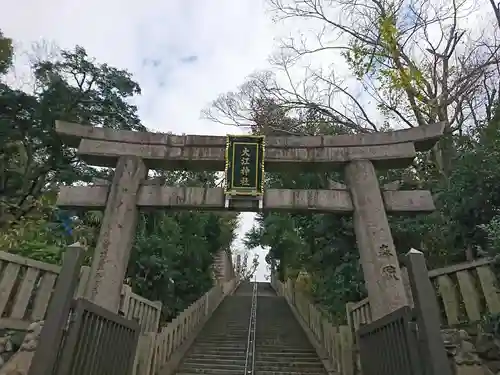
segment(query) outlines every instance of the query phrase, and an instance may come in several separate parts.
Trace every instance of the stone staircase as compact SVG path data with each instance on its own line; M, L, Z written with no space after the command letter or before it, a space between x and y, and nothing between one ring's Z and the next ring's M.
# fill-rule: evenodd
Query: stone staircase
M257 308L256 345L255 374L262 375L283 375L287 374L298 375L302 374L313 375L326 375L327 373L315 350L297 321L285 299L276 296L269 283L258 283L259 294Z
M239 286L233 295L226 297L202 330L181 363L176 373L180 375L199 374L221 374L235 375L244 373L246 350L248 335L248 329L251 305L252 286L249 282Z
M258 293L256 342L255 375L283 375L287 374L298 375L304 374L311 375L327 375L324 367L302 329L294 317L284 298L276 296L269 283L258 283ZM241 285L232 296L228 296L221 304L198 336L177 370L176 375L210 374L215 375L244 375L246 349L248 337L248 330L253 283L246 283Z

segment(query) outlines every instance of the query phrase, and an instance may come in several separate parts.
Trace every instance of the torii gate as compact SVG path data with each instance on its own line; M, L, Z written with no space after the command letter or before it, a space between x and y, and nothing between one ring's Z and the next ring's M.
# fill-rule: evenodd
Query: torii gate
M293 212L316 212L354 215L354 227L373 318L377 319L409 303L408 302L386 213L408 214L433 211L435 207L430 192L421 190L403 191L380 189L375 169L403 168L411 164L418 151L429 151L443 133L444 124L440 123L408 129L382 133L332 136L267 136L265 142L265 170L271 172L293 170L306 172L344 170L347 186L334 182L329 190L268 189L263 194L262 204L252 200L232 200L228 207L224 188L183 187L161 186L146 181L148 169L208 171L224 171L226 167L226 136L186 135L182 136L147 132L120 131L57 121L56 131L67 145L78 148L78 155L89 164L104 167L116 167L111 185L62 187L56 204L63 208L104 209L104 216L93 260L90 280L86 293L87 298L115 312L119 302L121 285L125 274L135 233L139 209L166 209L259 211L264 210Z

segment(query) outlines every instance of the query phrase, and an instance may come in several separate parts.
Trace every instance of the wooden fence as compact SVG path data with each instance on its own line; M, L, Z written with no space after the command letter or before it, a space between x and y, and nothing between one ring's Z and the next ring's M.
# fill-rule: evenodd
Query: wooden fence
M463 263L429 271L429 277L433 283L437 299L441 307L441 317L443 326L453 326L459 324L479 321L484 313L500 313L500 297L496 278L491 268L492 259L481 259L471 262ZM367 298L359 302L351 303L346 306L348 319L353 331L357 330L361 324L370 323L372 320L369 302ZM408 285L406 273L403 268L403 274L405 281L407 293L411 301L411 292Z
M140 338L135 360L133 375L153 375L163 373L167 368L171 370L176 369L178 362L172 363L175 355L182 345L186 343L189 339L193 339L204 324L226 296L234 291L238 285L237 278L215 286L187 308L158 333L145 333ZM181 354L177 359L183 358Z
M340 375L353 375L355 367L353 358L353 343L351 329L348 325L335 326L323 315L319 308L309 301L309 299L302 293L294 289L293 283L290 279L285 283L283 283L273 277L271 282L278 295L285 297L287 301L298 313L300 317L314 335L317 342L327 353L329 361L333 371Z
M43 320L60 270L59 266L42 262L0 251L0 329L26 330L32 321ZM141 332L157 332L162 306L160 302L152 302L132 292L130 286L124 285L119 309L125 317L138 320L141 327ZM90 274L90 268L85 266L81 268L79 283L74 297L82 297Z

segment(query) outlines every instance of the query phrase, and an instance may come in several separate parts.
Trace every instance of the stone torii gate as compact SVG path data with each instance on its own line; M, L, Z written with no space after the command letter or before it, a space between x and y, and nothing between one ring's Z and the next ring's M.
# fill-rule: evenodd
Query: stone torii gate
M383 189L379 185L375 169L403 168L411 164L417 152L430 150L442 134L444 127L442 123L385 133L332 136L267 136L265 144L265 170L271 172L291 170L308 172L340 169L344 171L347 185L334 183L329 190L268 189L264 192L262 208L255 200L233 200L227 208L224 188L183 187L161 186L147 181L148 169L208 171L225 171L226 136L187 135L183 136L144 132L120 131L57 121L56 130L63 142L78 149L77 154L90 165L116 168L111 185L61 187L57 203L60 208L104 209L104 216L93 260L90 281L85 295L96 303L113 311L117 310L122 282L128 263L139 211L145 209L166 209L259 211L264 210L292 212L316 212L342 214L353 214L356 237L373 317L377 319L403 306L408 304L396 252L386 213L408 214L433 211L435 207L429 191L416 190L406 191Z

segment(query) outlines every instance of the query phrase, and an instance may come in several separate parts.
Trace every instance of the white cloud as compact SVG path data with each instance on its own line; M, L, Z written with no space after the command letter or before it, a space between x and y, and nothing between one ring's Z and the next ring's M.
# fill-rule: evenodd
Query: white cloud
M267 57L272 52L276 31L264 10L264 0L172 0L166 1L156 0L136 1L118 0L98 1L54 0L46 3L33 0L21 0L8 5L8 12L0 13L0 25L5 34L14 39L19 49L29 49L31 44L42 39L52 41L63 48L71 48L77 44L82 45L90 55L96 57L98 61L131 71L143 90L143 96L137 100L141 116L146 126L155 130L179 133L219 134L238 133L239 129L230 128L200 119L200 111L221 93L234 89L243 82L245 77L255 70L267 67ZM249 229L253 221L253 214L243 214L240 234ZM263 280L265 270L264 251L256 250L261 253L258 279ZM23 66L17 66L17 70L23 70ZM235 246L242 246L239 240Z

